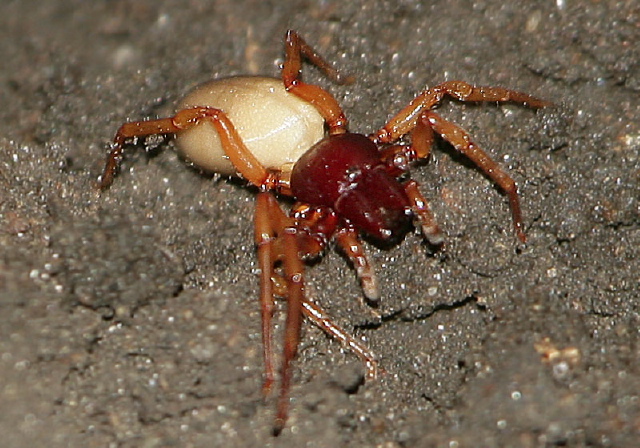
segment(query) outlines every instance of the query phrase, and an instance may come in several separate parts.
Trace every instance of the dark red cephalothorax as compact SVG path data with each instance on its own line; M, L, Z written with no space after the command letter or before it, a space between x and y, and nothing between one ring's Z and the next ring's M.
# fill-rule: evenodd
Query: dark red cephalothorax
M331 135L316 144L296 162L291 175L291 193L299 201L331 208L343 219L365 233L383 241L398 237L407 229L410 222L411 204L404 190L397 180L388 173L387 166L381 161L379 149L370 139L361 134L347 133Z

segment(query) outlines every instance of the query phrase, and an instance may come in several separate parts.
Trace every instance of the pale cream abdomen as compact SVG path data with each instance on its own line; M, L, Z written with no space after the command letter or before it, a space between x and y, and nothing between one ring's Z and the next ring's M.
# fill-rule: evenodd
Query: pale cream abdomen
M311 146L324 137L324 119L313 106L285 90L283 83L280 79L261 77L234 77L211 81L199 86L185 97L179 105L178 110L196 106L208 106L220 109L228 116L247 147L266 168L279 170L284 166L294 164ZM198 125L176 135L176 142L179 152L190 162L206 170L229 175L238 174L224 153L218 134L210 123L204 121Z

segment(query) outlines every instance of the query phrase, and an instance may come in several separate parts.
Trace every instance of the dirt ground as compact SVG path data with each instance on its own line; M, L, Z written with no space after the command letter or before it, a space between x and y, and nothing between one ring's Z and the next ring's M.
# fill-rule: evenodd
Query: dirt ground
M6 447L431 447L637 446L640 429L640 7L635 0L533 1L315 1L4 0L0 7L0 288L0 434ZM344 106L354 131L371 133L427 86L449 79L516 88L556 103L538 112L514 105L473 105L446 101L440 113L463 126L514 178L520 187L528 244L522 248L514 237L507 200L491 182L440 140L429 161L413 170L446 235L446 245L438 252L414 232L392 249L366 245L377 267L383 297L377 315L365 303L353 271L333 249L308 270L308 295L378 354L385 375L362 385L363 367L356 357L307 323L295 371L290 420L278 439L271 436L275 400L263 401L257 270L252 239L253 192L241 183L184 167L167 139L150 139L129 151L112 190L99 196L94 188L110 141L121 122L170 115L177 100L195 85L211 78L245 73L278 76L285 29L295 28L341 69L358 77L354 85L337 87L309 68L304 79L327 87Z

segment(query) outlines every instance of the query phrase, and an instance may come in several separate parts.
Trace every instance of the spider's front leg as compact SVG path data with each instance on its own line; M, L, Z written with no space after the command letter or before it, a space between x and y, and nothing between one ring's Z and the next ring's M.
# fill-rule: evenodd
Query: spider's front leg
M551 102L545 101L525 93L500 87L480 86L475 86L462 81L446 81L423 91L393 117L380 129L371 136L373 141L380 144L392 143L415 128L420 116L425 112L438 106L446 96L465 102L494 102L499 103L512 102L536 109L551 106Z
M502 191L507 195L509 202L516 234L518 238L522 243L526 243L526 236L524 232L524 227L517 186L514 180L501 169L498 164L491 159L485 152L472 141L468 133L458 126L453 123L430 111L421 116L420 121L431 127L455 148L466 156L484 173L499 186Z
M410 167L411 163L419 159L426 159L430 153L434 137L432 128L419 121L411 132L411 146L399 144L389 146L381 151L381 160L386 164L388 173L396 177L406 172ZM434 246L441 246L444 242L444 237L429 206L428 202L419 189L419 185L414 179L402 184L406 194L411 204L411 210L425 238ZM375 141L374 136L369 137Z
M300 339L301 319L303 314L316 325L341 342L352 351L365 363L368 378L375 378L378 373L378 358L365 346L332 321L322 309L305 297L303 258L312 258L320 255L330 237L334 234L337 222L335 214L326 210L310 208L302 204L297 204L288 217L281 209L272 193L262 192L258 194L255 220L255 239L258 249L258 262L261 272L261 292L260 296L262 317L263 351L265 374L263 389L265 395L271 391L275 378L272 353L273 341L272 320L274 309L274 296L285 297L287 304L287 313L280 385L274 430L276 435L283 429L288 413L289 393L293 374L292 362L296 355ZM282 265L283 274L276 270L277 265ZM356 247L355 253L360 253Z
M458 126L446 120L431 110L439 104L446 95L461 101L480 102L516 102L532 108L550 107L551 103L524 93L498 87L476 87L461 81L448 81L426 90L419 95L406 107L388 121L384 126L371 136L372 140L379 144L393 143L405 134L411 134L411 146L394 145L383 156L389 165L400 166L399 160L405 165L415 160L427 157L430 152L434 131L440 135L456 149L466 156L484 173L499 186L508 197L516 234L521 243L526 242L519 198L515 181L508 175L478 146L473 142L469 134Z
M350 261L356 272L366 298L375 303L379 298L378 284L373 268L359 239L357 230L352 226L341 225L338 229L338 218L334 210L323 207L311 207L302 203L297 203L292 209L290 215L295 220L297 227L306 229L299 233L301 251L307 259L319 256L323 251L331 238L335 235L337 246Z

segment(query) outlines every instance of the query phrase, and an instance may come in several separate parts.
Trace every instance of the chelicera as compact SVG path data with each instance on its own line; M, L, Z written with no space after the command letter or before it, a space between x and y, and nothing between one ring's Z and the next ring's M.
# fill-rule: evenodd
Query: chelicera
M130 139L156 134L176 134L178 148L188 160L205 169L240 176L258 188L255 216L255 237L260 275L265 395L271 391L276 379L272 354L272 321L275 297L286 299L287 313L274 434L281 432L287 419L293 360L299 346L302 315L349 347L366 365L368 378L376 378L379 361L370 350L333 322L325 312L305 296L304 263L321 255L333 240L354 266L367 300L375 302L379 297L376 278L360 241L360 234L385 245L397 242L415 222L432 245L442 245L443 236L416 182L412 180L399 180L414 162L428 157L436 133L468 158L508 196L517 239L526 241L516 184L463 130L433 111L445 97L467 102L513 102L539 109L551 104L527 94L498 87L476 87L461 81L447 81L425 90L377 131L368 136L348 131L346 117L335 98L323 88L302 82L300 75L303 58L315 66L337 84L352 82L352 78L341 75L294 31L287 31L285 39L285 58L281 81L272 78L242 77L217 80L203 85L186 97L172 118L124 123L117 132L100 181L103 190L111 185L122 156L123 146ZM281 209L276 197L291 197L295 202L287 213ZM410 144L399 142L405 136L410 136Z

